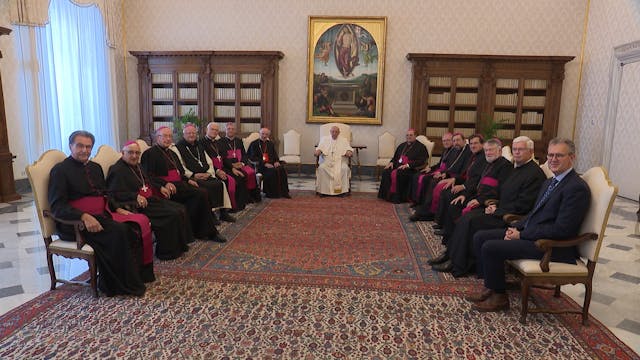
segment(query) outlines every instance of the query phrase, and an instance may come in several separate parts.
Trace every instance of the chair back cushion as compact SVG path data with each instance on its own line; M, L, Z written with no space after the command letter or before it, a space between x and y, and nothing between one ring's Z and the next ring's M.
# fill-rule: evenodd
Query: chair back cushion
M395 151L395 144L396 138L392 134L388 132L384 132L383 134L379 136L378 141L378 159L392 159Z
M340 130L340 134L339 137L343 137L347 139L350 145L352 141L352 134L350 126L345 124L339 123L328 123L320 126L319 131L319 135L318 139L320 140L325 136L330 136L330 130L333 126L337 126Z
M101 145L98 150L95 156L92 160L97 163L102 167L103 173L106 178L109 168L118 161L121 157L121 153L117 151L109 145Z
M540 165L540 167L543 171L547 178L551 178L553 176L553 172L549 169L548 164L546 161L544 164Z
M259 133L255 132L251 132L247 137L242 139L245 150L246 151L248 151L248 149L251 143L256 140L260 138L260 137Z
M62 152L58 150L48 150L38 160L31 165L28 165L25 170L33 192L34 200L42 234L45 238L50 237L55 233L56 229L55 222L50 218L43 217L43 210L50 210L50 205L48 199L48 188L51 169L57 164L64 160L67 156Z
M589 209L581 226L580 233L597 233L599 237L595 240L582 242L579 246L579 250L580 256L595 262L597 259L612 206L618 191L617 187L612 185L605 171L602 167L593 167L583 174L582 177L589 186L591 193L591 201Z
M137 139L136 142L140 148L141 153L143 153L150 148L150 147L145 140L141 139Z
M513 157L511 149L509 145L506 145L502 147L502 156L511 162L513 162Z
M300 143L301 135L295 130L292 129L283 134L284 150L284 156L292 155L299 156L300 154Z
M416 140L420 141L426 147L428 151L428 155L427 166L431 166L431 163L433 159L432 154L435 144L434 142L430 141L427 137L423 135L416 136Z

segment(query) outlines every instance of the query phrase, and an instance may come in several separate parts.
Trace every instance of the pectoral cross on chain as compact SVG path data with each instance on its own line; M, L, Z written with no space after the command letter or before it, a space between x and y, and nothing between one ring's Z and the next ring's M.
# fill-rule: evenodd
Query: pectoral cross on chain
M148 190L149 188L145 185L147 184L144 184L141 189L142 189L142 191L146 193Z

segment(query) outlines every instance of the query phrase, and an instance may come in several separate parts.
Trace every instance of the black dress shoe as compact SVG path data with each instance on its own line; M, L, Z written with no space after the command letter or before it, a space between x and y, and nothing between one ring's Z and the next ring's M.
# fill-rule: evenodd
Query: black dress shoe
M235 218L229 214L229 213L225 211L226 212L221 212L220 216L220 220L227 222L236 222L236 218Z
M434 258L428 260L427 263L430 265L434 265L443 263L449 260L449 257L446 252Z
M442 226L440 224L436 223L435 222L432 226L432 227L434 230L438 229L442 229Z
M409 220L413 222L420 221L421 221L421 219L418 215L414 214L409 217Z
M287 194L283 195L283 198L291 199L291 198L290 194Z
M213 221L213 225L217 226L222 224L218 218L215 213L212 213Z
M443 230L445 229L436 229L435 231L434 229L434 234L439 236L443 236L447 233Z
M427 221L433 221L435 217L435 215L433 213L429 212L428 214L421 216L422 220Z
M453 265L451 261L449 260L443 263L439 264L437 264L432 266L432 270L434 270L440 272L451 272L453 269Z
M213 235L209 235L208 240L210 240L219 243L226 243L227 241L227 239L220 234L218 233L217 233Z

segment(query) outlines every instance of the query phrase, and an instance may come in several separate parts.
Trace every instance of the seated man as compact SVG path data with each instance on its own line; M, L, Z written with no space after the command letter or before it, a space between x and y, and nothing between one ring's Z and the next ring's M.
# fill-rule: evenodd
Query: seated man
M462 134L457 133L453 136L454 142L454 150L449 154L458 154L448 163L443 163L440 169L430 174L432 177L425 176L423 180L426 185L426 193L423 197L423 202L417 205L415 214L409 219L413 221L421 220L425 221L432 221L436 212L442 191L448 189L455 194L463 189L468 178L470 169L476 164L479 166L479 162L485 162L483 147L484 140L480 134L473 135L469 139L469 146L465 145L465 140Z
M406 141L398 146L391 161L385 168L382 174L378 197L395 203L407 202L409 199L410 186L413 175L423 167L428 157L428 151L422 143L416 140L416 134L414 129L409 129L406 134Z
M501 188L504 182L511 172L513 168L512 164L505 158L501 154L501 144L500 140L494 138L486 141L483 147L486 161L484 168L480 171L479 176L471 185L467 181L463 190L456 194L449 192L443 192L439 205L437 217L442 228L434 233L438 235L443 235L445 245L455 226L454 222L461 216L476 208L481 207L488 199L497 199Z
M263 175L263 191L268 198L290 198L288 184L287 174L285 168L280 164L278 155L274 145L269 138L271 131L267 128L263 128L259 130L260 138L251 143L248 150L248 155L249 159L257 164L257 171Z
M348 165L349 160L353 155L353 149L345 138L339 136L340 130L337 126L333 126L330 130L330 136L325 136L321 139L319 144L314 153L318 160L319 164L317 169L316 192L321 195L341 195L350 192L350 169Z
M513 140L512 147L513 152L514 168L500 189L499 199L491 200L459 218L452 234L447 241L447 250L443 256L429 261L435 270L442 271L451 271L454 277L464 276L475 268L475 256L473 256L472 243L473 235L478 231L483 229L506 228L508 224L504 222L503 215L508 214L525 215L532 209L540 187L546 178L544 173L533 159L534 149L534 142L524 135Z
M70 156L52 168L48 188L48 197L53 215L64 220L81 220L86 228L82 232L86 241L94 250L98 269L98 288L108 296L121 295L143 296L146 291L137 258L142 257L139 251L139 239L135 229L127 224L113 221L111 209L106 210L105 204L107 200L105 179L101 166L89 160L95 137L87 131L74 131L69 138ZM57 229L62 240L73 240L75 236L73 226L57 223ZM127 210L119 208L114 211L127 215ZM150 273L153 276L153 264L151 261Z
M230 122L225 126L226 136L218 141L220 153L226 173L230 172L237 177L241 177L246 179L246 187L249 192L250 199L256 202L261 202L261 197L260 190L257 186L256 173L254 169L246 163L248 160L244 145L241 139L236 137L236 127L234 123Z
M221 147L219 135L219 125L211 121L207 126L207 131L204 137L200 140L200 144L203 149L212 162L211 166L215 173L217 178L225 182L231 202L232 211L236 212L244 209L249 200L249 193L246 184L246 179L240 171L238 176L230 170L225 169L222 159L221 151Z
M182 253L188 250L187 244L194 241L190 223L187 218L186 210L183 205L166 199L170 192L165 188L160 189L164 196L153 195L149 178L139 165L140 149L135 140L126 143L122 150L122 157L115 164L110 167L107 178L107 185L110 192L119 206L130 211L145 214L149 219L156 238L155 257L165 260L178 258Z
M167 127L161 127L155 132L156 144L143 153L141 162L142 168L146 171L150 178L154 193L160 196L163 187L169 190L169 198L182 204L186 207L195 237L201 239L206 239L223 243L227 240L221 236L215 227L213 215L207 194L198 190L197 183L193 180L186 177L178 155L169 148L172 144L172 130Z
M476 233L473 238L474 250L477 260L477 269L479 277L484 278L484 288L478 293L466 298L473 303L473 308L482 312L491 312L509 309L509 301L506 290L504 261L512 259L541 259L545 253L534 244L537 239L563 240L576 236L590 206L591 193L587 184L573 169L575 158L575 144L569 139L555 138L549 142L547 158L549 168L555 176L542 183L535 205L528 215L507 229L483 230ZM578 256L577 248L573 246L564 248L554 248L551 257L551 261L575 264Z
M197 128L192 124L186 124L183 128L183 138L175 145L182 164L185 170L185 176L195 181L199 187L205 190L209 198L209 202L212 207L220 210L220 220L231 222L235 222L235 218L230 215L225 207L225 203L230 206L228 195L225 184L220 180L216 178L210 159L197 141Z
M453 145L453 133L449 132L443 134L441 139L443 147L443 151L439 160L436 164L431 167L427 166L415 174L412 179L411 190L411 199L414 204L419 204L424 201L424 197L427 192L425 188L428 183L435 174L437 179L441 176L440 174L446 170L447 164L451 164L458 155L459 153Z

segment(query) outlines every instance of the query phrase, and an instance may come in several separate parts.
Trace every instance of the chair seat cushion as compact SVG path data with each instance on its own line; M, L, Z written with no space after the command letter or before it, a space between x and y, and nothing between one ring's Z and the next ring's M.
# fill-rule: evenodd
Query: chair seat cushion
M376 163L377 166L386 166L391 160L391 158L379 158Z
M81 250L76 250L77 244L73 241L55 240L50 244L49 248L54 251L57 249L68 251L71 250L75 250L82 253L89 254L93 254L94 252L93 248L87 244L84 245Z
M285 162L289 164L297 164L301 163L301 161L300 156L296 155L285 155L280 157L280 160Z
M523 274L531 276L566 276L570 275L575 276L588 276L588 270L585 264L582 260L578 259L576 264L571 264L555 262L549 262L549 272L543 272L540 267L540 260L524 259L520 259L518 260L509 260L508 262L516 269Z

